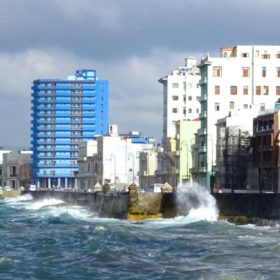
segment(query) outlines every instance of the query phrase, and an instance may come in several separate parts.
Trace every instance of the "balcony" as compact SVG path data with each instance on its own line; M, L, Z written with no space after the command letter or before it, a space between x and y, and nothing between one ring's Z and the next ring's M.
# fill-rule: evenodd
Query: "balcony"
M199 167L199 172L202 173L206 173L207 172L207 168L205 167Z
M205 128L200 128L198 132L199 135L202 136L207 135L207 129Z
M202 77L200 81L199 82L200 87L202 85L207 84L207 78L206 77Z
M199 150L198 148L199 153L205 153L207 150L206 145L202 145L204 146L199 146Z
M202 111L199 115L200 119L205 118L207 118L207 111Z
M207 101L207 95L206 94L202 94L204 95L200 96L199 101L202 102Z

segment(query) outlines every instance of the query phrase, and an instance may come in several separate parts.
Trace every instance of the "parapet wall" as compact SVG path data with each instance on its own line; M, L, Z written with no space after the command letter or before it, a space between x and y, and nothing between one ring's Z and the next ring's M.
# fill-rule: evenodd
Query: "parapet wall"
M225 217L230 216L243 216L253 218L267 219L280 220L280 194L270 193L215 193L211 195L213 195L216 200L220 215Z
M85 192L74 192L52 191L33 191L31 192L22 192L25 193L30 193L35 200L39 200L53 198L58 199L76 205L87 206L100 217L107 217L121 219L127 219L130 211L134 213L161 214L162 217L169 218L176 216L175 194L171 193L137 193L137 196L133 195L128 192L97 192L93 193Z
M29 192L35 200L39 200L51 198L59 199L66 202L76 205L87 206L96 214L101 217L108 217L120 219L126 219L129 201L129 192L118 193L108 192L110 193L97 192L93 193L83 192L74 192L52 191L33 191Z

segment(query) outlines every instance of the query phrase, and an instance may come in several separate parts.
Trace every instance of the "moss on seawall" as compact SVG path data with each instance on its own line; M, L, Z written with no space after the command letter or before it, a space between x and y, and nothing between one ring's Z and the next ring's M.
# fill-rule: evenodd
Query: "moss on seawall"
M253 224L259 226L271 226L280 225L280 220L276 219L267 219L255 217L239 216L224 216L220 215L219 218L219 220L227 221L234 224L239 225L244 225Z

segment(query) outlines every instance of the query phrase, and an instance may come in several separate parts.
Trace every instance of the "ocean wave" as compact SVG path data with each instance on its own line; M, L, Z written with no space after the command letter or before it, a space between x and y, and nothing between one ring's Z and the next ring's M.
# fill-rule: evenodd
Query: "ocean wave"
M26 209L31 210L38 210L45 207L57 205L61 205L65 203L64 201L57 199L43 199L45 200L41 200L33 202L29 204L26 204Z
M25 195L21 195L14 197L5 197L3 200L4 203L15 203L20 202L33 200L33 197L29 194L23 194Z

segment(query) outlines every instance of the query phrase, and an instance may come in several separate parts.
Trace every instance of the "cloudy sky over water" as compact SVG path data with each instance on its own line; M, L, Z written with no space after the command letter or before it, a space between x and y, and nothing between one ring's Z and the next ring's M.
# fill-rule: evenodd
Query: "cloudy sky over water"
M162 134L162 87L157 80L184 64L184 58L188 56L196 56L199 60L207 54L217 55L220 47L226 45L264 44L273 45L280 45L279 16L280 0L120 0L48 0L44 1L32 0L0 0L0 92L1 96L0 107L0 146L29 145L30 139L30 124L31 84L34 79L43 78L65 78L77 69L84 68L93 68L97 70L97 74L100 79L108 79L110 84L109 99L109 118L111 123L117 123L121 132L139 130L147 135L156 137L159 142Z

